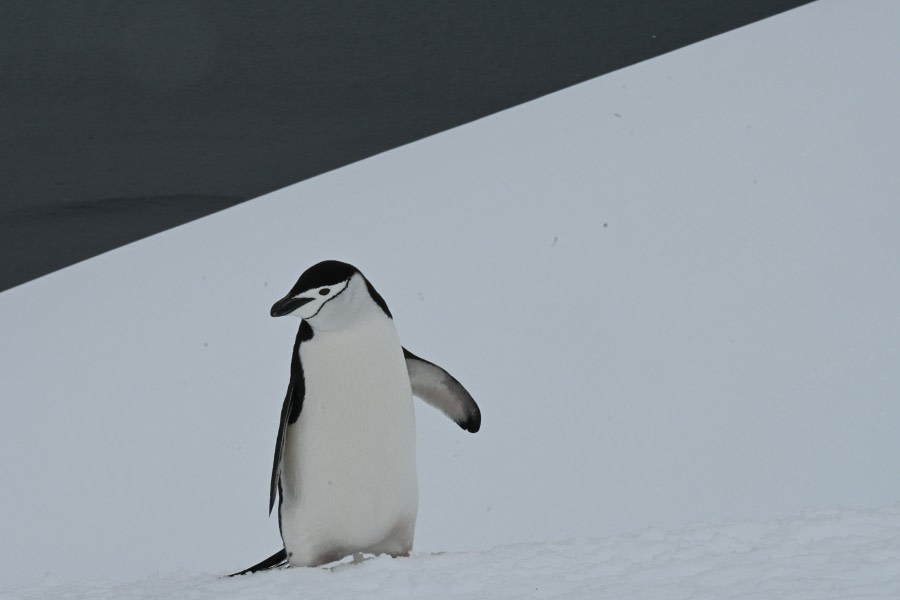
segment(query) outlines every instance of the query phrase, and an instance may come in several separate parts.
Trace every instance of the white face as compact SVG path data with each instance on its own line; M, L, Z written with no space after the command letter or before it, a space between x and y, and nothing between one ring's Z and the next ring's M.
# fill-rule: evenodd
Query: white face
M349 279L333 285L323 286L305 290L295 295L285 297L273 306L272 315L277 316L293 315L305 320L310 320L317 316L327 304L339 296L348 288L350 281Z

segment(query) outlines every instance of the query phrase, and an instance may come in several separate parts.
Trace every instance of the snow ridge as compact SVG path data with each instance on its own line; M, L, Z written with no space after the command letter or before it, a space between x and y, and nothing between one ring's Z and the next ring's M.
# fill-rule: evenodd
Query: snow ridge
M622 597L648 599L740 598L825 599L900 597L900 503L875 510L836 509L807 511L799 516L765 521L730 521L697 524L674 531L651 527L633 535L502 546L483 552L424 554L405 559L373 558L358 564L343 563L329 569L290 569L229 579L213 575L193 575L183 572L122 584L93 581L66 585L49 576L36 585L0 591L0 600L18 600L78 598L101 600L117 598L190 598L196 600L258 597L295 599L301 590L304 598L420 598L443 599L482 598L508 599L531 598L589 599Z

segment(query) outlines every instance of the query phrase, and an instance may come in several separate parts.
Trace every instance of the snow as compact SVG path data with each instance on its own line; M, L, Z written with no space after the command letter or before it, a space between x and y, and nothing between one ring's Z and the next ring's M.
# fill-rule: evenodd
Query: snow
M229 579L214 575L155 575L123 584L99 580L67 585L48 577L36 585L0 592L1 600L48 600L73 598L110 599L189 597L194 600L256 597L322 599L345 598L514 599L527 598L589 600L597 598L676 599L768 598L822 600L826 599L900 598L900 504L879 510L863 511L844 509L809 511L794 517L771 520L694 524L674 531L650 527L632 535L500 546L483 552L417 554L408 559L371 558L357 564L346 563L327 569L290 569Z
M420 506L415 557L408 562L371 561L346 570L348 586L383 577L384 585L415 586L420 571L517 567L527 579L528 558L619 550L643 553L653 534L681 569L617 555L543 579L544 593L585 594L594 588L631 596L719 595L703 589L719 575L727 586L731 554L748 578L783 586L784 595L820 592L820 566L834 566L834 589L889 597L896 587L896 504L900 498L900 276L900 168L900 37L900 4L890 0L855 3L823 0L307 181L0 293L0 516L0 588L38 596L74 592L146 596L222 593L255 584L197 577L243 568L279 548L277 523L266 515L271 456L288 370L293 327L267 314L304 268L326 257L358 265L386 298L408 349L447 368L471 391L483 410L483 431L467 435L430 407L417 406ZM342 585L344 569L332 572L285 572L260 577L275 587ZM775 528L771 538L751 531L738 548L724 518ZM691 555L687 523L705 523L711 546ZM467 593L466 578L435 576L435 594ZM854 506L830 517L784 518L810 507ZM727 595L777 595L737 577ZM808 532L802 544L776 524ZM525 592L505 578L483 584ZM59 582L27 587L49 572ZM558 546L546 541L592 539ZM720 563L705 563L721 547Z

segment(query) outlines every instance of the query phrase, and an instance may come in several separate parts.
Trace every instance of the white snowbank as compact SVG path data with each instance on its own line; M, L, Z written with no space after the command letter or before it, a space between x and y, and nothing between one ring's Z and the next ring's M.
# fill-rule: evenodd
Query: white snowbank
M812 600L885 599L900 597L900 504L878 510L862 511L843 509L808 511L799 516L774 520L696 524L679 530L646 529L636 534L602 539L578 539L549 543L501 546L485 552L448 553L437 555L415 555L408 559L372 558L357 564L342 564L330 569L290 569L229 579L211 575L195 576L184 573L153 577L126 583L88 581L66 586L49 577L37 585L0 591L2 600L64 599L115 600L134 598L180 598L220 600L256 598L305 600L345 598L511 599L532 598L579 600L614 598L675 600L683 598Z

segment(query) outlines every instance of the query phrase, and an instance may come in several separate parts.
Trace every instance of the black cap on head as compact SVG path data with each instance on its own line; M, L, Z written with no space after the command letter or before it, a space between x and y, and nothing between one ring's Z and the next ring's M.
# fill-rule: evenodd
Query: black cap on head
M325 286L331 286L349 279L352 275L359 271L355 267L349 264L333 260L327 260L316 264L305 271L300 277L290 291L289 295L293 296L307 290Z

